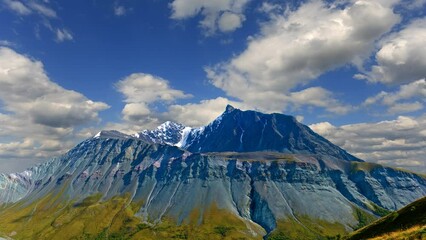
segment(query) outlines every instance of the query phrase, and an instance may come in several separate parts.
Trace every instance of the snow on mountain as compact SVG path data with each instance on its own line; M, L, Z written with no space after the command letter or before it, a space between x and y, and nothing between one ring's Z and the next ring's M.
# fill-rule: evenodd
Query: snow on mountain
M182 139L183 131L186 127L183 125L178 123L170 122L172 121L168 121L155 128L157 129L151 130L144 130L140 132L133 135L132 136L146 141L152 143L162 144L175 145Z

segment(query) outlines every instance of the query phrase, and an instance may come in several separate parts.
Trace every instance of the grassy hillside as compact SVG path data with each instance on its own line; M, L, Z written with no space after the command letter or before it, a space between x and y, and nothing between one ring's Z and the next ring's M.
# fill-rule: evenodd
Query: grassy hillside
M106 201L99 201L101 195L95 195L87 198L81 202L62 202L58 196L51 195L29 205L19 204L0 211L0 232L5 236L9 236L15 239L58 239L62 240L71 239L213 239L261 239L265 232L259 226L243 220L230 213L213 206L203 213L194 211L184 224L178 225L175 220L166 218L158 223L144 223L135 214L140 208L143 203L135 203L129 204L129 196L118 196Z
M426 239L426 197L424 197L395 212L393 212L369 225L358 230L349 235L346 239L348 240L371 239L381 240L388 239Z
M246 240L253 239L262 239L266 232L259 226L250 221L243 220L233 214L220 209L214 204L202 213L195 209L188 218L180 225L172 218L163 218L161 222L153 223L144 223L135 214L144 203L129 203L130 195L118 196L106 201L100 201L101 195L93 195L80 202L71 201L65 202L60 198L60 193L53 195L49 195L31 204L20 203L0 211L0 232L0 236L9 237L16 239L143 239L207 239L211 240L232 239ZM340 223L330 223L319 220L313 220L306 216L298 216L299 222L292 220L280 220L276 230L269 235L268 239L328 239L324 236L345 235L345 228Z
M426 239L426 226L415 226L413 227L405 230L388 233L382 235L378 237L373 238L370 240L422 240Z
M4 233L4 237L9 236L15 239L166 239L260 239L265 232L257 226L241 219L232 214L222 210L213 205L206 211L202 213L195 210L183 224L179 225L173 219L165 218L160 223L143 223L135 214L144 203L135 203L129 204L129 196L118 196L106 201L99 201L101 195L94 195L81 202L62 202L58 196L49 195L39 201L28 205L18 204L7 208L0 212L0 233ZM381 219L353 233L344 239L350 240L369 239L381 240L392 239L426 239L426 197L425 197L396 212L392 213ZM267 239L281 240L306 239L340 239L345 233L345 229L340 223L332 223L311 219L306 216L298 216L298 221L290 220L278 220L277 229L270 233ZM258 235L253 235L254 231Z

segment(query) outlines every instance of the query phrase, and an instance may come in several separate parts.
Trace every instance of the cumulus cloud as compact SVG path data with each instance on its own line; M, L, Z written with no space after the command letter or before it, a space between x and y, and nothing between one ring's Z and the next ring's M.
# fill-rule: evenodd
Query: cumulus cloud
M35 123L53 127L69 127L98 119L98 112L108 108L107 104L100 102L94 102L77 92L65 89L50 80L44 71L43 64L18 53L9 48L0 47L0 83L2 87L0 89L0 98L4 105L5 110L19 114L26 115Z
M247 106L240 102L232 101L226 98L220 97L213 99L208 99L197 102L182 104L175 103L178 99L185 99L193 96L171 87L168 81L160 77L144 73L134 73L119 81L115 84L118 91L123 94L125 105L122 111L122 122L108 123L106 129L115 129L127 133L134 133L146 129L151 129L166 121L172 121L184 124L193 127L203 126L211 122L225 110L226 105L230 104L242 109L250 109L251 107Z
M291 102L292 97L298 97L297 93L291 94L292 90L308 83L322 74L328 71L347 64L362 65L363 59L369 56L374 47L375 41L390 30L401 18L394 13L390 4L383 4L379 1L367 1L359 0L342 7L338 7L319 1L312 1L304 4L294 11L284 11L279 14L273 14L270 21L262 25L261 33L250 38L247 48L240 54L227 61L206 68L207 76L215 86L225 91L228 95L239 99L249 105L259 106L264 109L281 106L281 110ZM328 104L321 104L319 99L308 98L308 104L321 105L331 112L346 112L330 94L327 102L333 102L331 109ZM314 88L307 89L305 93L320 96L323 100L325 89ZM296 105L303 105L303 101L299 101ZM303 96L298 96L303 100Z
M405 113L407 113L417 111L423 109L423 104L419 102L415 101L417 102L405 103L399 103L392 106L388 109L388 112L392 114Z
M168 111L163 114L163 119L170 119L176 122L182 123L188 126L196 127L201 126L205 126L223 113L227 105L229 104L241 109L248 109L247 107L238 102L232 101L228 99L222 97L218 97L218 98L206 100L203 100L198 103L192 103L181 105L173 105L169 106Z
M371 71L363 75L358 75L358 78L365 78L372 82L378 82L390 85L409 83L425 77L426 75L426 46L425 42L426 36L426 18L422 18L414 21L400 31L393 34L381 41L379 50L375 56L377 64L372 67Z
M245 7L249 2L251 0L223 0L219 1L201 0L174 0L170 5L172 12L171 18L177 20L187 19L195 16L201 14L204 18L198 23L206 35L210 35L215 34L218 30L222 32L231 32L241 27L245 19L243 12Z
M389 92L383 91L376 95L372 97L366 99L363 104L365 106L369 106L378 104L383 105L388 107L388 113L394 114L399 113L411 112L423 109L423 104L426 98L426 79L421 79L414 82L400 86L398 91L393 92Z
M352 153L358 157L365 160L391 166L407 168L419 172L426 172L426 163L424 159L426 152L426 116L422 116L417 118L404 116L399 116L396 120L384 121L373 123L365 123L344 125L339 127L335 126L328 122L324 122L310 125L313 130L322 135L336 144Z
M98 113L110 107L106 103L92 101L80 93L65 89L50 80L45 71L42 63L24 55L20 54L9 48L0 47L0 100L2 104L0 110L0 155L2 159L0 166L1 170L17 170L21 166L38 161L42 158L50 157L70 148L75 142L75 127L82 126L91 122L99 121ZM9 163L3 159L20 159L20 161Z
M151 112L152 104L157 103L164 103L171 104L176 100L191 97L191 94L186 94L182 91L174 89L170 86L168 81L159 77L150 74L140 73L134 73L116 83L117 90L124 95L126 104L122 112L123 117L126 121L137 122L145 122L150 119L147 118Z
M218 27L220 31L225 32L231 32L238 28L242 26L242 22L243 22L245 18L243 15L230 12L224 12L221 16L218 21Z
M152 129L165 122L166 121L171 121L183 124L187 126L194 127L204 126L210 123L224 112L227 105L229 104L240 109L254 109L239 102L232 101L226 98L218 97L219 98L202 100L200 102L183 104L166 104L164 111L156 111L144 105L140 106L137 104L126 104L123 110L123 122L115 123L108 123L105 129L114 129L125 133L132 134L140 131L144 129ZM135 119L129 119L128 111L132 112L130 116L135 116Z
M290 93L290 97L286 100L291 103L292 103L296 106L303 105L307 105L324 108L328 111L332 113L339 114L345 114L351 110L352 106L342 104L337 100L333 98L333 94L329 91L323 88L319 87L311 87L298 92L294 92Z

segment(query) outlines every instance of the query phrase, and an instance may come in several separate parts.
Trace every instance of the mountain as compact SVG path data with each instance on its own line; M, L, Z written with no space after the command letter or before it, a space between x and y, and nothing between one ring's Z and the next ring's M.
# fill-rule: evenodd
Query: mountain
M148 142L173 145L187 150L191 152L240 152L273 151L287 153L316 154L352 161L363 161L358 159L314 132L308 127L298 122L294 117L281 114L265 114L254 111L242 111L233 107L228 105L224 113L208 125L200 128L189 128L177 123L167 122L161 125L153 131L145 130L135 135L137 137Z
M181 139L186 127L186 129L190 129L181 124L176 123L168 121L155 128L157 129L151 130L144 130L141 132L134 134L133 136L137 138L145 141L151 143L174 145L176 145Z
M280 114L265 114L253 111L242 111L228 106L224 113L206 127L192 128L168 122L154 130L128 135L113 131L103 131L79 144L64 155L21 173L0 176L0 232L17 239L36 238L40 239L105 238L121 237L127 239L168 239L172 238L189 239L266 239L316 239L322 236L344 234L364 225L390 210L396 210L417 199L426 195L426 178L422 175L365 162L353 156L331 143L291 117Z
M426 196L416 201L395 212L393 212L369 225L358 230L349 235L346 239L351 240L364 239L377 237L381 237L381 239L426 239Z

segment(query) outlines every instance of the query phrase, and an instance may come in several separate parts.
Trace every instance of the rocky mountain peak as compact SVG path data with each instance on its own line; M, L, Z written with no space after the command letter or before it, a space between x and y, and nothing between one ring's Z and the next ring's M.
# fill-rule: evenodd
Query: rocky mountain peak
M180 141L182 137L182 132L185 127L184 125L177 123L169 121L166 121L155 129L153 130L144 130L134 135L135 137L146 141L150 143L152 143L174 145Z
M225 109L225 113L228 113L234 111L235 109L232 105L228 104Z

